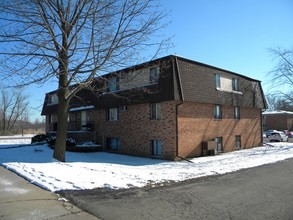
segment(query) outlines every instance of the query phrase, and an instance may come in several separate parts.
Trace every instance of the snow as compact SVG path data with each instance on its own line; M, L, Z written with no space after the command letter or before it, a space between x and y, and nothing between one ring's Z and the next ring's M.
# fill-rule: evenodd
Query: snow
M30 145L27 139L17 139L21 143L28 142L24 145L15 145L15 140L11 140L10 144L2 142L0 138L0 164L10 170L22 176L31 182L43 188L54 192L61 190L75 190L99 188L108 188L115 189L162 185L168 182L177 182L200 177L227 173L239 170L276 162L289 158L293 158L293 143L276 143L250 149L246 149L214 156L195 158L191 160L193 163L182 161L176 162L154 159L137 157L101 152L88 153L66 152L67 163L63 163L52 159L53 151L46 145Z
M278 111L266 111L261 114L266 115L276 115L289 114L293 114L293 112L280 110L276 110Z
M79 111L92 109L95 107L92 105L88 106L82 106L74 108L72 108L68 111L72 112L75 111Z

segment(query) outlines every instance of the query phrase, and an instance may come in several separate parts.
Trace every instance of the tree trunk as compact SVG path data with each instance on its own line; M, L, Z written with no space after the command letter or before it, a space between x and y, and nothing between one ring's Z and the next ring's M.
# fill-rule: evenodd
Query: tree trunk
M67 122L68 114L68 104L69 100L65 99L66 95L66 89L60 89L58 93L58 120L56 138L55 144L53 157L57 160L63 162L65 162L66 140L67 138L67 134L68 120Z

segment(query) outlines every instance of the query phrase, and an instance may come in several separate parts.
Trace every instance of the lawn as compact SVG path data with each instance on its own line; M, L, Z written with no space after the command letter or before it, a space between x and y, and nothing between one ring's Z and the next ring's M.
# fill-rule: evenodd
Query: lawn
M293 157L293 143L276 143L250 149L246 149L214 156L195 158L191 160L193 162L182 161L176 162L146 158L128 156L103 152L86 153L70 152L66 153L67 162L63 163L52 159L53 151L46 145L29 145L30 139L5 139L5 141L0 139L0 164L10 170L25 178L29 181L43 188L53 192L61 190L75 190L99 188L122 189L120 188L140 187L164 184L167 182L177 182L200 177L221 174L262 165L264 164L273 163Z

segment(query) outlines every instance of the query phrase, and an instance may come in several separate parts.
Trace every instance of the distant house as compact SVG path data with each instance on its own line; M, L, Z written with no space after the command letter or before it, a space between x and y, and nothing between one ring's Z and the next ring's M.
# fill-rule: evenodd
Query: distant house
M194 157L202 155L202 147L212 140L218 152L226 152L242 148L249 148L261 145L262 141L262 110L266 108L266 104L260 81L255 80L236 73L173 55L162 58L114 72L97 78L92 87L96 89L85 89L81 91L76 99L72 100L69 111L69 128L68 135L73 136L81 140L93 139L103 146L103 150L138 156L155 157L171 160L182 158ZM46 116L46 128L48 133L55 133L57 126L57 109L58 101L55 90L46 95L43 107L42 114Z
M267 111L262 113L263 117L263 127L264 131L271 130L288 130L292 131L293 129L293 112L287 111L277 110L279 111Z

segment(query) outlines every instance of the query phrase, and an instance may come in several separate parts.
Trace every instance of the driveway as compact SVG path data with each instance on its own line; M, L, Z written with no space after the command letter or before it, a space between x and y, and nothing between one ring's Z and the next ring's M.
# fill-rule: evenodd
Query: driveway
M247 220L257 220L261 219L272 220L280 219L285 220L293 220L293 159L288 159L277 163L244 170L238 172L217 176L208 177L171 185L160 188L151 188L124 190L115 191L109 190L65 191L61 193L79 207L105 220L142 219L155 219L159 220L185 219L216 220L220 219Z

